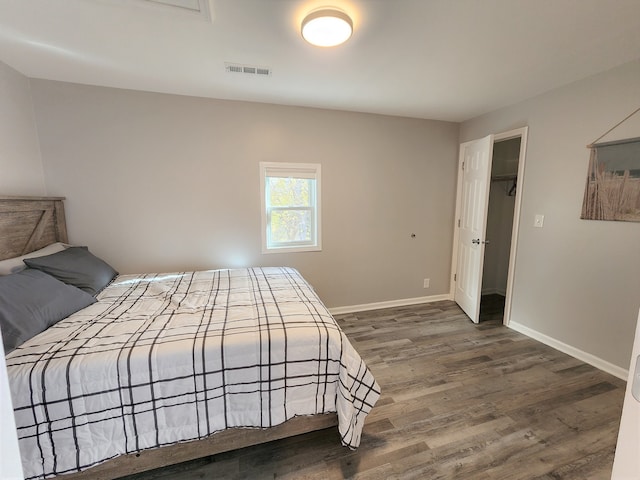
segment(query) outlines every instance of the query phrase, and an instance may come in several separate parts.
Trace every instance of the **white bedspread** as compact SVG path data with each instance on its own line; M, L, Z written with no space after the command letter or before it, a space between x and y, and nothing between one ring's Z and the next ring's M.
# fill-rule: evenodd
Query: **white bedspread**
M81 470L122 454L193 439L199 439L229 427L271 427L297 416L337 411L342 444L352 448L358 447L365 417L379 397L379 385L315 293L296 270L287 268L255 268L245 269L146 275L121 275L98 296L99 302L65 319L7 355L7 363L25 474L30 480Z

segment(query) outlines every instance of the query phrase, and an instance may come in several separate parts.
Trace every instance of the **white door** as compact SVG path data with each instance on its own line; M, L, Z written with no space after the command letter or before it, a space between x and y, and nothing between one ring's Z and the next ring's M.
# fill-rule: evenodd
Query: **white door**
M612 474L611 480L632 480L640 478L640 351L640 312L637 325L624 402Z
M460 151L461 181L459 181L460 195L458 218L458 249L454 299L475 324L479 322L479 316L485 243L485 239L493 144L493 134L481 139L461 144Z

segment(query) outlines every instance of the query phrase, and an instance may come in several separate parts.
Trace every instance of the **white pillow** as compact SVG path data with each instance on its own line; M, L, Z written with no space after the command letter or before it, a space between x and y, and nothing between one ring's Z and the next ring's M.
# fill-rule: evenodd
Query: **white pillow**
M3 260L0 261L0 275L7 275L18 272L26 268L23 259L40 257L50 255L65 250L67 245L61 242L57 242L35 251L22 256Z

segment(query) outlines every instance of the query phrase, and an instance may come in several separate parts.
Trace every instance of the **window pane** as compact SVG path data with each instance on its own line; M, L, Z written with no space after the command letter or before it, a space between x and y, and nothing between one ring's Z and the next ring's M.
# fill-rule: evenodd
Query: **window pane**
M271 243L298 242L312 242L312 214L311 210L276 210L271 212Z
M281 207L306 206L310 206L311 199L310 192L312 179L283 178L275 177L268 177L268 187L270 194L269 202L270 206Z
M320 200L320 180L321 168L320 164L260 162L262 221L262 253L281 252L290 252L321 251Z

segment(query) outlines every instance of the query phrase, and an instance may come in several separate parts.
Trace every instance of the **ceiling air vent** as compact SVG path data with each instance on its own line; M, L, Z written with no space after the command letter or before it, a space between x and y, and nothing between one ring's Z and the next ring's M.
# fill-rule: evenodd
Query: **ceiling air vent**
M214 17L212 16L213 10L210 0L136 0L141 4L162 9L168 12L179 14L185 14L195 18L199 17L207 21L212 22ZM131 2L130 0L126 0L126 4ZM124 2L125 0L121 0L119 1Z
M236 73L255 76L271 76L271 69L268 67L259 66L228 63L225 63L225 70L230 73Z

